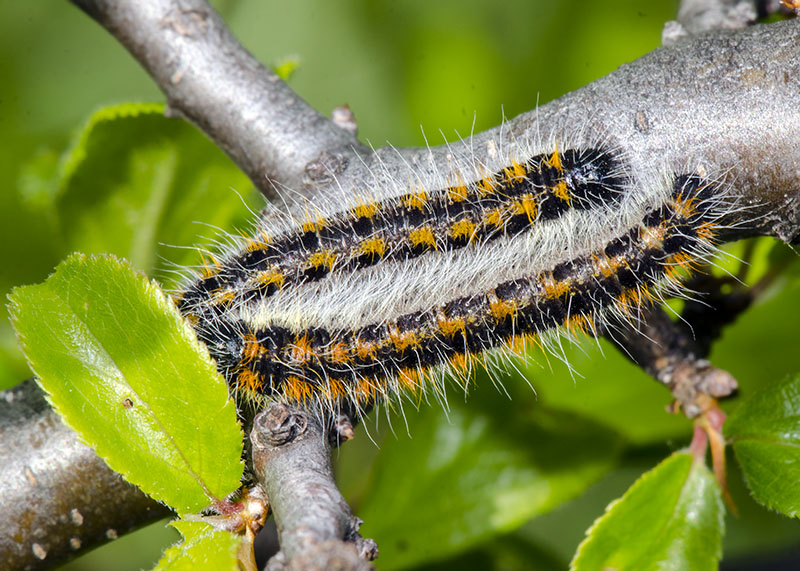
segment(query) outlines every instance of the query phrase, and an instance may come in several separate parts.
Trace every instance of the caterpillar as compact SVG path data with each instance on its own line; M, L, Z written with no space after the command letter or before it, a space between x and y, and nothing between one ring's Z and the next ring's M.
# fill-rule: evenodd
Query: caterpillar
M587 210L602 204L612 205L621 195L625 181L618 161L611 152L600 147L536 155L523 162L513 161L508 167L472 183L461 182L438 191L409 193L375 202L363 202L341 212L336 212L328 219L321 217L312 218L274 237L265 229L244 244L244 250L207 269L203 276L183 292L178 306L185 312L210 301L222 305L234 302L237 297L252 298L266 297L285 287L316 281L335 271L352 272L385 261L411 259L429 251L458 249L475 242L484 242L525 231L540 223L556 219L570 209Z
M178 304L208 348L238 401L259 405L276 400L335 410L344 406L356 411L405 394L442 393L445 370L468 372L477 361L489 367L501 348L516 350L531 340L549 346L555 336L597 332L598 324L618 319L636 322L641 306L681 292L680 277L712 253L724 211L714 187L697 174L682 174L642 191L630 188L622 159L611 150L593 147L538 154L467 183L461 182L433 191L406 192L301 221L270 234L264 226L189 282L178 296ZM414 234L427 230L426 248L415 248ZM453 230L460 224L470 227L464 240ZM369 256L369 243L383 246Z

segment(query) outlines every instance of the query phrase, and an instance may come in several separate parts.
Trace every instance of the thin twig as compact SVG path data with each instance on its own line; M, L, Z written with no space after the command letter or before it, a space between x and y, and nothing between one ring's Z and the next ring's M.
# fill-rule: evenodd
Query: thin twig
M693 418L704 412L704 399L727 397L737 389L736 380L726 371L717 368L705 359L705 350L694 342L692 332L685 322L674 322L661 307L655 306L646 311L638 328L624 326L617 329L608 328L603 334L635 363L660 382L669 388L680 407L689 418Z
M265 486L270 505L275 515L281 550L270 562L269 569L295 568L300 569L371 569L366 562L377 557L377 546L374 541L362 538L357 532L361 521L354 516L335 484L331 467L329 434L315 415L281 404L274 404L256 416L251 434L253 468L259 480Z

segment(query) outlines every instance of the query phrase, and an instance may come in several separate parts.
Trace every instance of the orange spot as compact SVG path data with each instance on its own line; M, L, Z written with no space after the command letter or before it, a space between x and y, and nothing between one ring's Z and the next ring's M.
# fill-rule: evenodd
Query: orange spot
M382 257L384 255L386 246L383 238L370 238L361 243L361 250L364 255L371 256L373 259Z
M474 234L475 228L475 224L468 220L464 219L456 222L450 227L449 232L450 236L455 239L465 238L469 241Z
M317 357L316 353L311 346L307 333L305 333L296 336L294 342L290 348L290 358L294 360L297 363L304 363Z
M377 354L377 348L375 344L371 342L367 342L357 339L356 342L355 352L357 357L362 360L366 361L370 360L374 360Z
M311 385L303 379L296 376L289 376L282 384L282 392L287 400L299 403L305 403L313 397L313 391Z
M514 203L513 208L515 214L525 214L530 222L533 223L536 218L538 210L538 204L535 198L532 194L527 194L522 196L522 198Z
M590 317L585 315L573 315L568 320L565 327L571 332L584 334L593 329L594 323Z
M466 186L462 184L463 185L453 186L446 189L448 200L452 203L465 201L468 197L468 190Z
M242 363L246 364L258 359L265 355L267 351L265 347L261 345L257 338L254 334L250 333L245 335L243 338L242 359Z
M389 323L387 327L389 334L389 339L395 349L402 354L406 349L419 347L420 340L415 331L409 331L401 332L395 323Z
M509 316L514 317L517 310L513 303L510 303L499 299L493 290L487 294L491 315L499 322Z
M504 226L504 214L505 212L503 208L496 208L489 211L485 213L485 224L489 226L493 226L498 228Z
M249 369L243 369L238 373L236 381L236 389L244 391L251 394L255 393L257 394L262 391L264 384L263 379L255 372Z
M521 164L516 161L513 161L510 167L503 169L503 176L505 184L511 185L525 180L527 174L525 168Z
M236 296L236 290L228 288L227 289L217 290L214 294L212 302L215 305L227 305L234 301Z
M409 232L409 240L414 247L425 246L429 249L436 249L436 243L434 234L430 226L425 226Z
M357 218L371 218L377 215L379 211L378 206L373 203L364 203L359 205L352 209L353 215Z
M351 358L349 353L348 346L342 342L337 342L328 350L327 359L335 364L343 364L351 362Z
M466 322L464 318L460 318L450 319L446 317L443 311L440 308L437 312L437 325L440 331L447 337L453 337L460 333L465 337L466 326Z
M616 267L615 265L616 259L610 259L604 255L594 256L593 259L594 276L601 275L605 277L610 277L615 273Z
M284 282L284 278L283 274L273 268L260 272L256 275L255 280L258 284L265 287L270 285L274 285L279 289L283 287Z
M308 260L308 264L312 267L316 269L324 267L329 270L333 269L335 262L337 258L337 254L332 250L320 250L309 255Z
M324 228L326 224L325 218L320 218L315 220L306 220L303 224L301 229L305 232L316 232Z
M563 172L563 167L560 155L558 151L557 146L555 150L552 154L547 161L548 164L559 172Z
M696 214L696 204L698 201L697 197L683 198L682 194L673 200L671 206L676 214L681 217L687 219Z
M424 210L426 206L427 202L427 195L424 190L419 192L411 194L404 195L401 199L403 205L408 208L412 208L420 210Z
M491 177L485 177L477 183L476 187L479 193L483 195L487 195L491 194L495 192L495 180Z
M566 182L564 181L560 181L552 189L554 195L562 201L568 203L566 204L571 205L572 197Z
M552 273L547 272L543 276L540 282L545 296L552 298L556 298L571 292L570 283L567 281L557 281L553 278Z
M259 237L255 237L248 240L245 246L246 251L250 252L267 249L272 240L268 237L264 236Z

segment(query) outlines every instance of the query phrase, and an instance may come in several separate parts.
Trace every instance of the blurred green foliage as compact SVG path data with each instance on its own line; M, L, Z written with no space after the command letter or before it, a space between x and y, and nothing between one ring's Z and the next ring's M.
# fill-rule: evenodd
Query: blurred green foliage
M636 477L688 442L690 422L664 413L670 395L607 345L588 341L564 349L572 371L559 360L540 354L502 380L512 400L483 379L464 404L463 390L450 391L450 423L441 407L406 408L403 414L379 412L337 456L340 484L357 513L367 515L363 533L384 542L379 567L428 563L438 568L565 568L586 531L608 502L621 495ZM169 263L199 263L196 254L178 248L211 241L217 233L208 223L233 231L246 226L247 204L257 208L250 183L210 144L184 124L156 117L121 126L130 145L100 144L85 160L75 156L75 137L93 111L105 105L130 101L163 102L163 97L136 63L105 31L64 0L0 3L0 179L0 245L5 263L0 274L0 289L42 281L69 251L114 251L164 281L170 282ZM345 102L355 111L361 138L376 146L435 144L490 127L587 83L659 46L662 24L675 14L677 1L646 2L630 0L584 3L562 1L366 0L269 2L227 0L214 2L244 45L266 64L301 63L291 74L290 85L324 114ZM794 271L724 333L711 359L736 375L744 394L799 369L793 345L800 288ZM798 523L756 507L733 471L733 496L745 517L727 520L725 556L748 556L798 543ZM136 569L153 564L175 532L149 529L75 561L69 569ZM0 386L10 386L29 375L8 325L0 326ZM796 257L784 248L761 241L748 280L766 272L768 256L798 267ZM548 474L558 474L555 450L571 476L563 485L549 485ZM468 504L478 498L495 502L491 511L470 516ZM510 490L505 505L497 497Z

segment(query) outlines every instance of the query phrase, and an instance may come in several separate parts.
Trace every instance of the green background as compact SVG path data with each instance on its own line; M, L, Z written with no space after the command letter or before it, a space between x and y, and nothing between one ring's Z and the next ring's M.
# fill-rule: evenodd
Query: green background
M379 411L337 455L340 485L357 513L365 514L364 536L375 536L382 548L378 568L428 563L439 568L564 568L589 525L612 499L620 496L637 476L689 441L690 423L662 412L670 396L608 346L586 342L566 349L574 375L556 359L538 355L523 369L535 392L517 375L502 380L514 399L510 401L483 377L465 405L463 395L452 390L449 417L438 407L406 408L404 417ZM658 47L663 23L674 16L677 2L471 1L217 1L232 30L261 61L275 65L292 58L301 62L289 83L323 114L346 102L355 112L361 138L377 147L389 142L402 146L441 142L479 131L579 87ZM0 245L2 256L0 287L6 294L12 286L42 281L66 253L50 216L41 214L39 180L51 173L74 133L95 110L111 103L164 100L160 93L132 58L100 27L64 0L0 3ZM794 347L799 286L791 274L777 283L759 303L727 330L712 356L716 364L735 373L743 392L796 371L800 362ZM735 469L729 478L742 518L728 518L724 552L728 560L787 548L800 542L798 523L767 512L751 502ZM70 569L136 569L152 565L175 535L158 523L71 564ZM515 494L507 499L490 529L471 527L467 508L487 491L487 480L507 477ZM0 328L0 385L10 386L29 375L9 327ZM552 485L560 494L543 497L540 482L556 482L561 459L575 463L584 480ZM167 233L169 244L193 244L185 233L209 235L208 228L177 217L180 228ZM223 196L250 193L249 185L239 176L216 181ZM549 449L532 438L571 445L543 459L523 451ZM451 456L445 470L426 461L440 453L442 437ZM758 244L759 261L750 272L757 276L772 243ZM437 542L429 556L419 543L427 536ZM477 426L492 437L469 440ZM428 522L451 509L436 530ZM551 480L530 474L530 465L540 468ZM70 231L70 218L61 218L61 230ZM73 228L91 228L84 219ZM443 495L456 504L443 505Z

